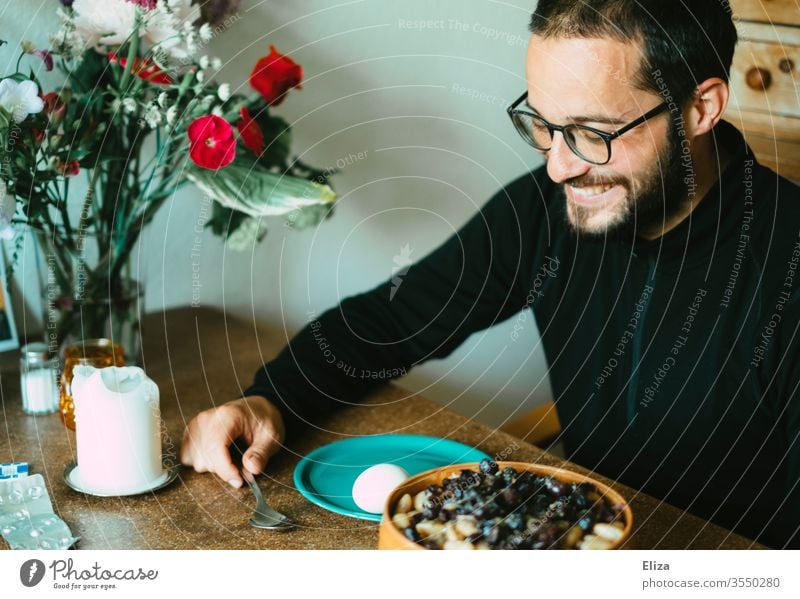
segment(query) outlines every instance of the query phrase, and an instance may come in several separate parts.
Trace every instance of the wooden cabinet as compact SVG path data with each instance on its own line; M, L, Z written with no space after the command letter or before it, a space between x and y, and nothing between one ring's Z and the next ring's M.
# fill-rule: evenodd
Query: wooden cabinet
M796 0L730 0L739 35L739 42L734 56L730 79L731 97L724 118L742 130L759 161L788 178L800 182L800 3Z

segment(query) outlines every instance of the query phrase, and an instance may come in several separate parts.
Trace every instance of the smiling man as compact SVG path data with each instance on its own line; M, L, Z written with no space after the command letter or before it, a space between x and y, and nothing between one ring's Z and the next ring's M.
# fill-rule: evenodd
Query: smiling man
M403 372L427 360L447 356L470 335L528 308L534 312L541 335L568 458L773 547L797 547L800 522L800 414L798 357L800 314L800 193L796 186L758 164L737 129L721 119L729 98L728 76L737 35L726 4L713 0L673 3L658 0L540 0L530 24L532 33L526 59L527 90L508 110L514 126L527 142L546 157L546 165L514 180L453 236L408 270L399 289L389 280L367 292L347 298L303 329L277 358L260 369L246 397L202 413L187 426L181 459L199 471L212 471L237 487L242 481L227 452L232 439L240 437L249 445L243 466L258 473L288 435L296 435L340 404L352 403L389 378L378 374Z

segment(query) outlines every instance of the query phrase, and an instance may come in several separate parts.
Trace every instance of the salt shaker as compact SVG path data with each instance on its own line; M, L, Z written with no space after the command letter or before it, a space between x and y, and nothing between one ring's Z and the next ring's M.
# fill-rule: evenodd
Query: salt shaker
M47 414L56 412L59 407L59 391L57 382L58 372L58 357L50 352L47 345L43 342L29 343L22 347L20 358L20 374L22 405L23 411L30 414Z

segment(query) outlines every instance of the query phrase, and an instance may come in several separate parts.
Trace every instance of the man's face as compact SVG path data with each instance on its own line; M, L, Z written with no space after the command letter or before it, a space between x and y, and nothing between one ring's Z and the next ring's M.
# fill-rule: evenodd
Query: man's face
M600 236L613 233L636 232L656 227L670 217L685 198L680 165L680 142L676 129L670 125L669 111L656 116L611 142L611 161L604 165L595 165L582 160L569 149L560 133L555 133L551 149L546 153L548 174L553 181L563 184L569 221L578 233ZM527 56L528 101L534 112L553 124L578 123L612 133L664 101L657 93L636 89L633 82L640 65L641 56L638 43L627 44L607 39L556 38L547 40L535 35L530 40Z

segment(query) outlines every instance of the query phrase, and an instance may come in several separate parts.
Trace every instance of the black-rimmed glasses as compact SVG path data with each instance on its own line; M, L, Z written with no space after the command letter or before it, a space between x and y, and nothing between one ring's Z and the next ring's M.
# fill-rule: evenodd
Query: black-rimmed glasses
M550 150L555 132L561 132L567 145L578 157L592 164L601 165L608 163L611 157L611 141L667 109L669 105L666 101L619 129L610 133L587 126L578 124L557 125L550 123L541 116L517 107L528 97L525 91L507 110L513 124L525 141L538 150L545 152Z

